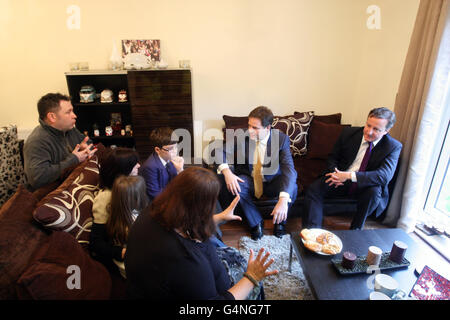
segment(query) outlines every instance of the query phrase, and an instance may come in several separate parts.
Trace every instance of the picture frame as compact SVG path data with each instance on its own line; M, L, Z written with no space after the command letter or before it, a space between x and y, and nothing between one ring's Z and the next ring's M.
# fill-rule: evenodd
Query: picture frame
M114 112L110 114L110 121L111 125L113 125L117 123L117 122L122 123L122 118L121 113Z
M132 53L139 53L144 55L152 61L159 62L160 60L160 40L156 39L140 40L136 40L126 39L122 41L122 59L125 60L126 56Z

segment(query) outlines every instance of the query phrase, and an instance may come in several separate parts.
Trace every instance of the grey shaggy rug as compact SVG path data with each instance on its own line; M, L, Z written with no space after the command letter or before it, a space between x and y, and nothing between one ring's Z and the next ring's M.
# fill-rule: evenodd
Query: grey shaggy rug
M280 272L276 275L265 278L263 282L266 300L314 300L295 252L293 252L291 272L288 271L290 243L290 235L285 235L280 239L274 236L266 235L258 241L255 241L246 236L242 237L239 241L239 251L248 261L249 253L252 248L256 255L260 248L262 247L271 253L270 257L276 259L269 269L270 271L276 269Z

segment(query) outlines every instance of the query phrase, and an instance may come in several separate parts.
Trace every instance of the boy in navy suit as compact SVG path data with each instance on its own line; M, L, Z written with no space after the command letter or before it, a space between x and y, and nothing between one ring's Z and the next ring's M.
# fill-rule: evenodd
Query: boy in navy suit
M389 196L388 185L394 175L402 147L401 143L388 134L396 120L394 112L386 108L375 108L370 111L364 127L350 127L344 128L333 149L328 161L327 173L310 185L305 194L303 228L320 228L322 224L323 210L323 197L337 195L355 197L357 201L357 211L351 223L350 229L363 229L366 218L373 213L378 217L387 207Z
M150 135L150 140L151 144L154 148L154 151L140 168L140 175L146 180L147 193L150 200L153 200L175 176L183 170L184 160L182 157L177 156L177 141L172 140L172 136L173 130L166 127L154 129Z

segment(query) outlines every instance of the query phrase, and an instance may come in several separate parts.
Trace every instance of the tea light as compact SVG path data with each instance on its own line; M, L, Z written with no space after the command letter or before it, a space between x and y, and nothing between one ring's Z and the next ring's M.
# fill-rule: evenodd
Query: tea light
M395 241L393 244L391 252L389 258L392 261L397 263L401 263L404 257L407 247L407 246L404 242L400 241Z
M382 250L379 248L375 246L370 246L368 252L367 256L366 261L368 264L369 265L373 265L378 266L381 260Z
M353 269L355 263L356 257L357 256L353 253L351 252L346 251L348 252L344 252L342 260L342 266L347 269Z

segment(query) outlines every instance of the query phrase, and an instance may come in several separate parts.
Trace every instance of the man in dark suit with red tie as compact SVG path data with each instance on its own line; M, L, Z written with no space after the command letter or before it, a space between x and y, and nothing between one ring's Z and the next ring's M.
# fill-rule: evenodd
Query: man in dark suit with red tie
M183 170L184 161L182 157L177 156L177 141L172 140L172 129L165 127L163 128L157 128L152 131L150 135L150 142L154 149L154 151L140 168L139 174L145 179L148 195L150 200L153 200L177 174Z
M394 112L386 108L376 108L370 111L364 127L350 127L344 128L336 143L328 160L327 171L323 176L312 183L308 188L305 195L303 223L303 228L320 228L322 224L323 212L323 199L328 196L346 195L357 198L357 211L352 220L350 229L362 229L368 216L374 213L377 218L386 208L389 198L388 185L394 175L402 147L401 143L388 134L396 120Z

